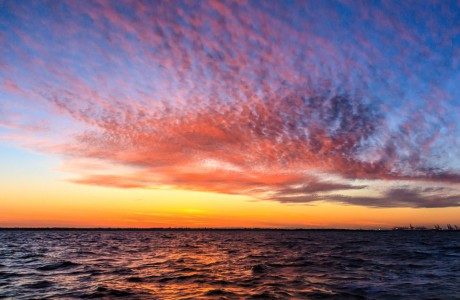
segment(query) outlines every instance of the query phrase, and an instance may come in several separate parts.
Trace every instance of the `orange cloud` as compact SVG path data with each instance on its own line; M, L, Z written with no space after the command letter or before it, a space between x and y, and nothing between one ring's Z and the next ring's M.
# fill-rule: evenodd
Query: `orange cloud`
M443 157L456 156L458 140L457 106L450 101L450 91L436 83L456 72L445 59L449 41L456 33L448 23L456 19L449 14L444 20L432 21L429 33L420 34L416 22L393 16L394 12L407 11L405 4L364 5L351 10L355 17L344 21L337 17L342 9L331 4L306 3L286 9L274 2L219 2L179 3L172 9L170 3L90 1L64 3L43 7L38 4L6 4L11 29L3 38L8 41L3 48L1 66L9 76L1 88L14 100L8 100L7 115L11 116L16 97L31 105L21 113L23 119L33 120L32 124L50 122L45 151L62 155L63 163L69 165L77 159L99 161L101 167L71 166L78 176L73 182L125 188L147 188L166 186L197 190L246 195L283 202L308 202L322 200L374 206L403 206L426 207L459 205L459 162ZM43 21L39 14L46 11L51 16ZM429 192L418 187L422 183L433 189ZM387 181L386 188L379 185L382 180ZM438 48L427 47L435 41ZM402 181L413 183L402 187Z

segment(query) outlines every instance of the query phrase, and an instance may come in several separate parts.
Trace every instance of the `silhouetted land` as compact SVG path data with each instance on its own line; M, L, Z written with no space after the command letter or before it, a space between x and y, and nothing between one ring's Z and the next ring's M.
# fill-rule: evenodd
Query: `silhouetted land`
M390 228L384 229L353 229L331 228L189 228L187 227L181 228L176 227L168 228L97 228L62 227L1 227L0 231L393 231L395 230ZM438 230L441 231L460 231L460 230ZM433 229L427 229L427 231L431 231ZM412 231L410 230L404 230L407 231ZM414 231L419 231L417 230L411 230Z

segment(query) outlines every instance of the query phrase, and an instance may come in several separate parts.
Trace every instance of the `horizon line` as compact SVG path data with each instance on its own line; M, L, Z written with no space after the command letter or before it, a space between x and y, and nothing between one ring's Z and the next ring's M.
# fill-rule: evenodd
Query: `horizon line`
M214 231L225 230L229 231L234 230L261 231L265 230L278 231L392 231L396 229L405 228L403 227L399 227L367 228L302 228L298 227L290 228L266 227L55 227L49 226L51 227L0 227L0 230L25 230L38 231L42 230L47 231L47 230L70 231L74 230L87 231L164 231L181 231L179 230L194 231L207 230ZM435 228L427 227L423 229L427 231L436 230ZM416 229L412 231L422 231L424 230ZM407 231L411 231L408 227Z

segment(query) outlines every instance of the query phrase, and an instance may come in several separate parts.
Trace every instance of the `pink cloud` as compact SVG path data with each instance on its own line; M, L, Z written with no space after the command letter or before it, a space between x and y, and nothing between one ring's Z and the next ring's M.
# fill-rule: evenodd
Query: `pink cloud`
M38 120L49 118L52 139L63 139L63 143L50 144L47 151L61 154L65 165L76 158L91 159L113 167L103 171L72 168L77 175L73 182L125 188L148 188L164 185L195 190L247 195L284 202L308 202L323 199L365 205L367 199L374 207L388 203L405 205L403 201L390 202L394 189L390 189L377 200L350 197L347 192L375 191L373 181L386 180L392 185L402 180L438 185L460 182L460 171L435 158L451 152L441 141L457 144L458 138L450 92L438 82L452 75L452 70L445 67L445 55L429 45L432 40L438 41L442 51L455 32L441 20L429 18L430 31L423 34L403 15L394 13L407 6L387 3L382 6L346 4L353 16L343 22L339 9L326 4L304 3L292 8L279 7L282 3L228 2L161 2L154 5L137 1L63 2L48 6L8 4L7 10L13 21L5 38L8 42L1 53L10 60L2 60L2 69L7 75L1 90L4 94L20 98L34 108L24 112L21 119ZM413 206L435 206L418 191L406 190ZM447 195L432 195L440 204L456 205L458 190L452 188ZM9 116L16 103L10 99L7 103ZM50 14L45 20L35 11ZM11 127L13 123L1 120L0 124ZM424 17L417 9L416 20ZM130 170L118 171L120 166Z

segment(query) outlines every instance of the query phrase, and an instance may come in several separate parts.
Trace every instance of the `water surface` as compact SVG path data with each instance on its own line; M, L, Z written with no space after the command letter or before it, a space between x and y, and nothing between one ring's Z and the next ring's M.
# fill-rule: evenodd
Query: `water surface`
M56 298L191 299L426 299L460 299L460 232L410 231L282 231L271 230L245 231L241 230L227 231L208 230L192 231L180 230L164 231L25 231L1 230L0 235L0 298L26 299Z

